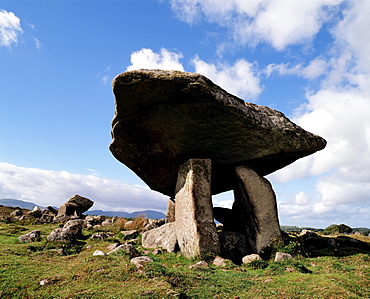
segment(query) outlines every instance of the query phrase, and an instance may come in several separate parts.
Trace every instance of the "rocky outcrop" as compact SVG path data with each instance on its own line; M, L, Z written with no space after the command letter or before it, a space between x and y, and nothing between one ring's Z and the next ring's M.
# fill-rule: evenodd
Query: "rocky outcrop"
M173 71L151 70L138 70L123 73L114 79L113 88L116 100L116 110L113 122L111 151L116 158L135 172L150 188L174 198L178 168L191 158L210 158L212 162L212 195L234 189L234 170L236 166L249 166L261 176L271 173L301 158L324 148L326 144L324 139L308 132L293 123L280 112L267 107L245 102L241 99L228 93L205 77L199 74Z

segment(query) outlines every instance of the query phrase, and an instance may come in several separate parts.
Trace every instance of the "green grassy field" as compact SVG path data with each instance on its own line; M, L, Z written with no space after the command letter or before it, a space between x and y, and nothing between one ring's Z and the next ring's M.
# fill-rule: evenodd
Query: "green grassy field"
M235 265L231 263L222 268L210 264L209 268L189 269L189 266L200 260L189 260L177 253L166 253L155 255L139 245L135 245L141 254L149 256L155 261L145 265L143 271L139 271L130 262L129 256L122 252L104 256L92 256L95 250L109 251L106 247L115 241L114 239L102 240L95 240L88 238L94 231L84 229L84 236L74 244L69 244L46 242L46 236L59 224L7 223L3 220L0 224L0 298L211 298L355 298L370 298L370 252L348 248L337 251L323 250L320 256L317 251L312 258L308 253L297 254L294 259L275 263L273 259L248 265ZM19 243L17 237L35 229L40 230L43 236L40 242L26 243ZM350 236L368 245L370 241L370 237L358 236ZM286 247L285 251L297 250L290 245Z

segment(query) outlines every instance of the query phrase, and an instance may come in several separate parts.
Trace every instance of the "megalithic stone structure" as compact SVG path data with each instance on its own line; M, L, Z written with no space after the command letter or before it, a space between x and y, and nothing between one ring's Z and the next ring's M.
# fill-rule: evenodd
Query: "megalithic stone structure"
M189 258L199 256L204 252L212 252L219 255L220 248L219 241L213 216L213 212L211 198L211 159L191 159L180 167L179 172L176 189L175 204L175 229L179 246L182 253Z
M252 253L259 253L273 241L281 241L281 234L277 210L276 197L271 185L268 180L260 176L251 168L244 166L240 166L236 168L236 172L238 183L234 191L235 199L232 209L233 214L239 223L239 231L245 235L247 242Z
M112 142L109 147L113 155L137 174L149 187L166 195L175 200L175 228L181 250L185 255L190 256L209 249L208 245L216 239L213 228L209 230L208 243L205 234L212 225L208 225L212 212L211 196L229 190L235 190L235 203L232 211L219 209L216 214L222 219L233 218L227 228L247 239L249 250L254 253L259 251L272 240L282 238L278 225L275 196L270 184L262 177L326 147L326 140L304 130L289 120L280 112L267 107L245 102L227 92L202 75L176 71L150 70L127 71L113 80L113 90L116 100L116 110L112 125ZM171 203L169 214L169 221L173 221L173 206ZM192 239L195 234L203 235L193 244ZM208 224L202 230L196 225L203 222ZM204 164L208 160L209 167L197 167ZM224 234L222 240L233 239ZM210 249L217 252L216 245ZM235 244L241 244L237 239ZM223 248L223 252L229 251Z

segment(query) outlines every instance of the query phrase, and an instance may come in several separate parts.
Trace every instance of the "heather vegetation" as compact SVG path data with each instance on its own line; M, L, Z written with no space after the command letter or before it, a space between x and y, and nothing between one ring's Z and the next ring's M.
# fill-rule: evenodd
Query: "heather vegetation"
M14 221L10 215L14 208L0 207L0 298L223 298L370 298L370 237L359 234L340 234L330 235L310 232L303 233L294 232L285 235L286 244L273 246L264 250L267 257L263 260L256 260L246 264L236 265L229 261L219 267L213 264L214 255L207 254L195 259L187 259L180 254L143 248L140 234L131 239L127 239L125 231L134 230L143 231L146 219L142 217L131 219L118 218L112 225L100 228L84 227L79 238L70 243L48 241L46 236L63 224L49 223L41 224L31 218L23 221ZM117 251L109 255L93 256L96 251L109 252L108 247L115 243L130 243L143 256L149 257L152 261L138 268L133 264L131 255L124 251ZM17 237L38 229L42 235L36 242L20 242ZM289 253L294 257L283 261L274 261L275 252ZM110 233L114 236L105 239L91 238L96 232ZM208 263L208 267L189 267L202 260Z

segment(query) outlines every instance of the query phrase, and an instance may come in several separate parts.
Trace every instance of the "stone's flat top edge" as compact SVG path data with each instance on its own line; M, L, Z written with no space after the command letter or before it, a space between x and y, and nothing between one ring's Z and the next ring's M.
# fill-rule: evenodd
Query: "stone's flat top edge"
M266 106L247 102L235 95L231 94L203 75L197 73L174 70L146 69L139 69L124 72L118 75L113 79L112 84L113 90L115 85L126 84L134 84L140 81L149 81L153 80L168 81L182 81L190 84L194 83L199 84L202 88L210 93L221 102L222 102L227 106L235 107L246 116L251 116L263 126L272 128L273 127L279 127L285 130L299 130L308 135L321 137L303 129L287 118L284 113ZM114 117L112 123L113 127L118 120ZM267 117L261 117L261 115L269 116ZM327 145L325 140L325 144L323 148Z

